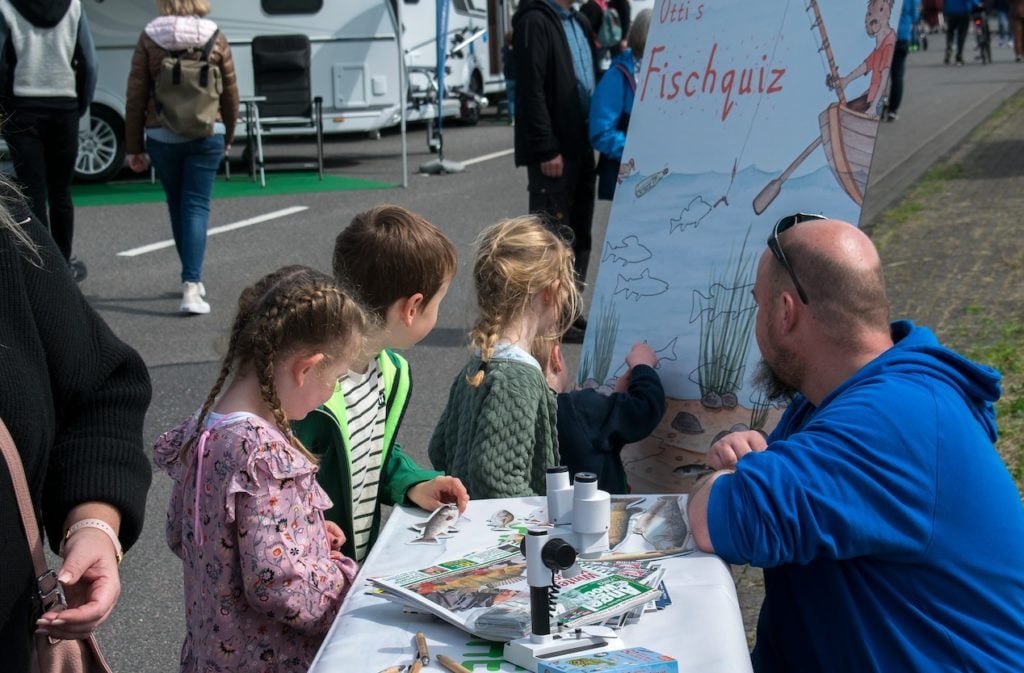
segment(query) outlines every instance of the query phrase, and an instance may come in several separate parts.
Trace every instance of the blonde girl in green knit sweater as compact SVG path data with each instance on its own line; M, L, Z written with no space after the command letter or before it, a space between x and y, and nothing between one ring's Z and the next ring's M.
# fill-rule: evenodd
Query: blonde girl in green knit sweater
M546 383L544 372L530 352L532 342L538 335L560 336L579 315L580 297L575 278L571 248L535 215L507 219L486 229L478 240L473 274L480 314L470 334L471 358L452 383L447 405L434 431L428 450L434 468L461 479L473 498L495 498L544 494L546 468L559 464L555 396Z

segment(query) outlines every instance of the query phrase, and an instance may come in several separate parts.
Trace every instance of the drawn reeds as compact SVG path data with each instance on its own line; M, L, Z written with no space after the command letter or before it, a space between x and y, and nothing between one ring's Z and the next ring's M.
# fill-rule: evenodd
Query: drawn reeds
M762 394L758 394L751 398L752 407L749 426L751 430L763 430L767 421L769 411L771 407L771 402Z
M596 326L591 323L590 328L595 330L595 337L593 343L593 350L584 352L581 357L581 362L578 375L578 384L582 385L588 378L593 378L600 383L607 382L611 367L614 348L619 328L619 316L612 302L606 303L602 301Z
M746 247L750 232L749 228L738 256L731 257L725 270L718 275L713 271L709 283L707 304L701 312L698 382L702 398L707 398L711 392L720 397L728 393L735 395L742 386L746 360L750 345L756 310L756 306L750 290L752 286L756 262L756 254L747 254Z

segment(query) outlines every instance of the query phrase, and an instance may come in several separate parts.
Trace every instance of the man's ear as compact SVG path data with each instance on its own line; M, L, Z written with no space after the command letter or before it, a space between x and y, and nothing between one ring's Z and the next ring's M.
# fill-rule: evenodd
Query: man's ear
M793 332L796 328L801 318L801 314L800 309L805 307L799 299L795 292L782 292L779 296L778 307L777 311L779 326L783 334L788 334Z
M324 361L325 356L322 352L308 355L296 357L290 369L293 377L296 384L301 386L310 375L315 373L316 368Z
M401 319L404 324L409 327L416 316L423 306L424 295L421 293L414 293L413 295L396 301L396 305Z

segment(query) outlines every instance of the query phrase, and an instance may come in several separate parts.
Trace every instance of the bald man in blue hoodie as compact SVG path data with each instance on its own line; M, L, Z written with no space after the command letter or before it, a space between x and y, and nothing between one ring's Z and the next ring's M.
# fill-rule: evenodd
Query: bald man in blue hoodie
M802 214L779 221L759 262L754 289L757 304L756 337L763 359L758 376L769 397L793 400L769 437L753 432L734 432L713 445L707 462L718 470L694 490L689 503L690 524L700 549L717 553L729 562L764 567L765 592L752 659L756 673L783 671L1019 672L1024 658L1024 510L1014 482L993 445L997 436L993 404L1001 396L999 373L941 346L931 331L907 321L891 323L879 256L869 238L852 224Z

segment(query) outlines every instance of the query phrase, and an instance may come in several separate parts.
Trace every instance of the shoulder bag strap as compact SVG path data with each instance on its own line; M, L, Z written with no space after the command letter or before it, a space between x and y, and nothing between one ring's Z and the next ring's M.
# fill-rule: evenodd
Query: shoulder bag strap
M7 463L18 504L22 521L29 547L32 553L35 572L37 577L44 574L48 571L39 528L37 521L21 459L9 430L0 418L0 448Z
M621 63L616 63L615 67L619 69L624 75L628 85L635 94L636 87L635 80L632 72L631 72Z

